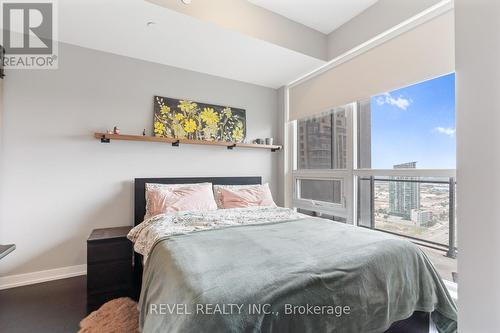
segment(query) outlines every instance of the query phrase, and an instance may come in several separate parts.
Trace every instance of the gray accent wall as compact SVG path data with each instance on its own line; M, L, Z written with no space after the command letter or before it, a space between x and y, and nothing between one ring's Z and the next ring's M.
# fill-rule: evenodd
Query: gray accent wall
M17 249L0 263L0 277L82 264L86 262L86 239L93 228L129 225L133 224L133 178L140 177L216 176L262 176L264 182L270 182L274 196L278 198L278 159L281 152L275 153L265 150L241 149L228 150L221 147L182 145L176 148L162 143L114 141L106 145L93 138L94 131L104 131L116 125L126 134L141 134L144 127L151 133L153 114L153 96L158 95L239 107L247 110L247 132L249 138L277 137L279 133L278 95L276 90L65 44L59 44L59 70L8 70L4 85L4 109L2 117L2 146L0 200L0 243L16 243Z

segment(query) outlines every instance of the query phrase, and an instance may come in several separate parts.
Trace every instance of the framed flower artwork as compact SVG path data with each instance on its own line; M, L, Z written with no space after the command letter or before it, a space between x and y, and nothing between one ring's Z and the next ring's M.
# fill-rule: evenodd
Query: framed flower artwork
M154 130L155 136L172 138L201 140L212 141L243 142L246 136L246 110L227 106L216 105L158 96L154 96Z

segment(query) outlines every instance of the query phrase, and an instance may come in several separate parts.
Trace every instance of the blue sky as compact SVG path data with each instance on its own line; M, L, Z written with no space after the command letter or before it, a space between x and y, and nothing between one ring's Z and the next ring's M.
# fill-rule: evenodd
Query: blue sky
M417 161L417 168L455 168L456 158L455 111L455 74L451 74L420 83L371 98L372 122L372 168L381 169L392 168L394 164Z

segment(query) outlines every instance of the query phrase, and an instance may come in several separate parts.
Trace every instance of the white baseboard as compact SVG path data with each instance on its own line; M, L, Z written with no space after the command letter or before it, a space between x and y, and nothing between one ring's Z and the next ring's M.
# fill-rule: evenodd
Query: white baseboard
M47 270L23 274L0 277L0 290L5 289L34 284L43 282L72 277L81 275L85 275L87 271L87 264L70 266Z

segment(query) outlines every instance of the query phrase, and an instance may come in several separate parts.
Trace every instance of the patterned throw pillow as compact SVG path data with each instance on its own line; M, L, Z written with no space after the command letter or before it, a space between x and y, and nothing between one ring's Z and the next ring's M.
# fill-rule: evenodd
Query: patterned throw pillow
M217 210L217 205L214 198L211 183L185 184L156 184L146 183L146 213L144 219L148 219L156 215L166 213L184 211L206 211Z
M221 209L236 208L260 206L266 206L277 207L273 200L269 186L267 183L262 185L214 185L214 193L217 206Z

